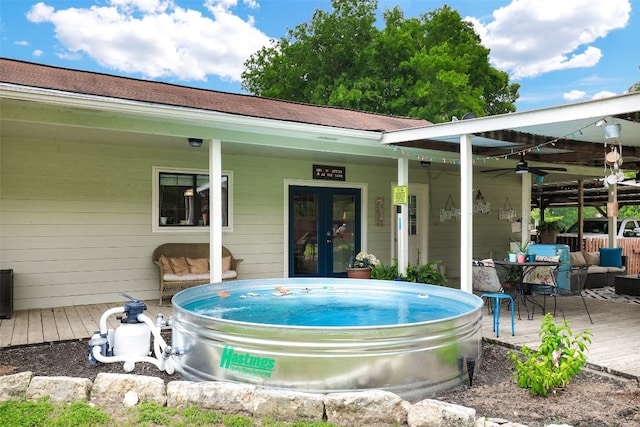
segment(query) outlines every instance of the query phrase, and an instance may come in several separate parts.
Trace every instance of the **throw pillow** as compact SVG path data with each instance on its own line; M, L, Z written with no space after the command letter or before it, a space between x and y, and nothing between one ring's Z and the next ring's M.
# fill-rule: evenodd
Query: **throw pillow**
M158 261L159 261L162 266L163 272L163 273L167 274L173 274L174 272L169 259L163 255L161 255Z
M622 268L622 248L599 248L600 258L600 266L609 267L613 267Z
M190 258L186 258L189 268L190 273L195 274L203 274L209 272L209 262L207 258L195 258L197 259Z
M587 264L587 263L584 256L581 252L570 252L570 264L573 266L582 266Z
M600 256L599 252L583 252L584 257L587 265L593 265L597 266L600 265Z
M222 271L225 272L230 270L231 268L231 256L227 256L222 258Z
M180 275L190 274L189 273L189 266L187 263L186 259L183 257L179 257L175 258L170 258L171 265L173 270L175 274Z
M556 267L536 267L528 272L524 280L526 283L537 284L552 286L556 285ZM561 256L536 256L536 261L559 262Z

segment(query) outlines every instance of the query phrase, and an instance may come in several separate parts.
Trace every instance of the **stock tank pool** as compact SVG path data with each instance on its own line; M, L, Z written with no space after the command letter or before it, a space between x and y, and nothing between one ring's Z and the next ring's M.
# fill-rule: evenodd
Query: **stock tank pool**
M227 381L315 393L326 393L380 389L395 393L406 399L430 397L440 391L451 389L469 381L469 371L480 362L482 348L481 319L482 300L475 295L445 287L392 281L345 279L269 279L243 280L198 286L181 291L173 297L174 315L172 337L173 348L181 349L181 354L174 357L177 372L185 379L195 381Z

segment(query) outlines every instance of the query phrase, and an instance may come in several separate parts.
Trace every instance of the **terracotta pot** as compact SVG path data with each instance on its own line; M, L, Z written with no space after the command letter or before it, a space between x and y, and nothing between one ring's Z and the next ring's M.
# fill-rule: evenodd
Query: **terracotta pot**
M347 275L349 278L362 279L370 279L371 277L371 268L367 267L368 268L347 268Z
M523 254L519 253L517 255L517 261L518 263L522 263L526 262L526 254L522 253Z

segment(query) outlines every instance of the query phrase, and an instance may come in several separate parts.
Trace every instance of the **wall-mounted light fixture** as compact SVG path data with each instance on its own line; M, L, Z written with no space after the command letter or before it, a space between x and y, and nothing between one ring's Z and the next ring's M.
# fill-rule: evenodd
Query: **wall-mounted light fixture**
M188 138L188 142L191 147L197 148L201 147L203 143L203 139L197 138Z

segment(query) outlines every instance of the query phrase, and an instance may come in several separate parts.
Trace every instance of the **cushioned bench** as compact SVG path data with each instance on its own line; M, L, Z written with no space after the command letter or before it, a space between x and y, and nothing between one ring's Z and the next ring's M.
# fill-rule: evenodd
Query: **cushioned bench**
M160 294L159 305L161 305L165 296L172 295L181 290L192 286L210 283L209 247L209 243L166 243L157 247L152 254L152 261L159 267L159 276ZM235 258L227 248L222 246L222 280L231 280L238 277L239 264L244 260Z
M626 257L621 255L622 248L602 248L597 252L570 252L570 262L572 267L587 266L587 275L584 288L600 288L606 286L614 286L615 282L615 276L625 274L626 270Z

